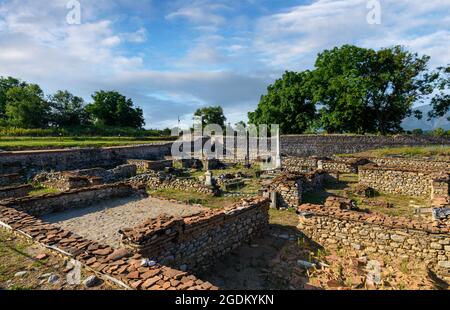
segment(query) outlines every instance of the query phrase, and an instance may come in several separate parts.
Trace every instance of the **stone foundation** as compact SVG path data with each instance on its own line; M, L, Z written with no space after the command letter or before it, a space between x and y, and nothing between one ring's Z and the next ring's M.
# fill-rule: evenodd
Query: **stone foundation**
M32 185L22 185L18 186L0 187L0 200L12 198L15 198L27 196L33 189Z
M0 187L9 186L16 185L14 184L19 184L22 182L22 178L20 174L4 174L0 175Z
M369 256L377 254L408 259L422 260L440 276L450 282L450 226L443 224L423 223L397 217L392 217L381 214L370 214L352 211L346 211L314 205L304 205L299 207L300 221L298 229L311 239L325 247L351 247Z
M104 185L81 189L77 189L61 193L49 194L33 197L26 197L8 200L0 202L0 206L16 209L16 210L25 212L33 216L39 217L48 214L74 208L81 208L100 201L114 198L130 196L139 193L139 191L128 184L122 183L116 183L118 184Z
M162 171L166 168L170 168L174 166L172 160L163 160L157 161L143 160L131 159L126 161L128 162L126 163L136 166L139 172L147 172L151 170L156 171Z
M220 194L220 189L214 187L210 187L206 186L202 183L193 178L175 178L170 175L166 175L162 176L154 173L149 173L147 174L142 174L130 179L130 182L134 184L145 184L148 188L152 190L167 189L171 189L183 191L192 191L203 194L209 195L216 196Z
M143 255L162 263L177 268L181 266L190 270L203 270L211 266L215 260L223 256L239 246L244 242L249 241L267 228L269 219L268 213L269 199L256 199L239 203L232 207L222 210L209 210L195 216L180 218L176 218L163 216L149 221L132 229L123 229L123 244L128 248Z
M381 193L398 194L416 197L424 197L429 198L431 195L431 183L437 173L430 172L426 172L422 170L407 170L399 168L379 167L372 165L367 165L359 167L359 180L360 184L370 187Z
M56 225L46 223L26 213L0 205L0 228L8 229L18 235L29 239L38 244L51 250L55 253L81 262L84 267L96 273L99 277L117 284L126 289L149 290L217 290L211 283L203 281L188 273L155 263L151 264L139 254L132 253L124 249L115 250L111 247L81 237L70 231L64 230Z

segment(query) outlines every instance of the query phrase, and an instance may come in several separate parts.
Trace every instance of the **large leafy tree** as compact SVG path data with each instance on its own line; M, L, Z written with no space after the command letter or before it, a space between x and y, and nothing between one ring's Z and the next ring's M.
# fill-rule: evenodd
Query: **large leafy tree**
M225 126L226 118L223 111L222 107L218 106L210 106L208 107L200 108L194 113L194 117L201 118L202 120L202 124L203 128L207 125L216 124L222 127L223 129Z
M44 98L44 93L38 85L34 84L30 84L23 87L14 87L8 90L6 94L6 104L5 113L8 119L8 121L11 125L24 128L44 128L48 126L49 114L50 110L49 103Z
M115 91L97 91L92 97L94 102L86 106L86 110L94 120L97 123L102 125L113 126L138 128L142 128L145 123L142 109L138 107L134 108L132 100Z
M11 77L0 77L0 118L5 118L6 106L7 99L6 95L8 91L12 88L17 87L22 87L26 86L26 83L21 81L18 79Z
M66 127L71 127L88 124L88 116L85 110L85 106L83 98L75 96L65 89L65 91L59 90L53 95L49 97L49 101L51 108L51 121L55 126L63 128Z
M325 51L319 54L315 65L314 76L312 85L314 102L322 106L320 113L320 120L323 128L329 132L350 132L359 133L374 132L385 133L402 131L400 124L404 118L412 114L412 104L431 92L427 82L423 77L426 72L429 56L420 56L411 53L398 46L377 51L349 45L344 46Z
M446 67L441 67L439 68L429 76L430 82L433 86L433 89L437 92L431 100L432 110L428 113L429 118L444 117L450 110L450 64ZM450 122L450 116L449 119Z
M249 123L257 125L262 124L279 124L281 132L285 134L302 133L312 125L315 114L315 106L311 99L310 85L311 73L307 71L302 73L290 72L285 72L281 79L276 80L274 84L269 86L267 90L267 94L262 96L257 109L253 112L248 113Z

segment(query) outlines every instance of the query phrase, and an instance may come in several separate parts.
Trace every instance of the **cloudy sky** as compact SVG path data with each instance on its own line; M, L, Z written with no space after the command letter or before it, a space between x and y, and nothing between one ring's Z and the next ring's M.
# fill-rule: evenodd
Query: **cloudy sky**
M311 68L319 51L349 43L365 47L378 48L400 44L415 52L430 55L432 67L450 63L450 0L381 0L381 24L367 23L368 0L140 0L81 0L81 23L73 25L67 22L69 0L0 0L0 75L18 77L41 85L47 95L59 89L66 89L88 100L93 92L100 89L120 91L144 109L148 129L176 126L178 115L185 123L190 121L195 110L205 105L222 105L231 123L246 119L247 112L254 109L267 86L287 70L301 70Z

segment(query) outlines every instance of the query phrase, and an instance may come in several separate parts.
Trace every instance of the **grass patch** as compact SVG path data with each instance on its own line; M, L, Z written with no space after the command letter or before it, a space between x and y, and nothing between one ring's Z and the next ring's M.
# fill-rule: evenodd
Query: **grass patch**
M58 193L59 191L55 189L51 188L47 188L42 186L37 186L39 187L35 187L29 194L29 196L39 196L43 195L48 194Z
M295 212L294 210L290 209L287 210L269 209L269 220L270 224L277 225L285 227L294 228L298 225L298 216Z
M118 146L148 144L159 142L165 142L173 140L171 137L144 137L140 138L130 137L0 137L0 149L7 150L22 150L45 149L85 147L94 148Z
M450 146L425 146L423 147L409 147L387 148L375 149L353 154L343 154L337 155L343 157L355 156L362 157L378 157L401 156L413 158L428 157L434 157L438 159L450 159Z
M156 197L167 199L171 199L188 204L199 204L205 207L213 209L218 209L228 207L241 200L241 198L237 197L213 197L205 194L193 192L187 192L171 189L160 189L158 190L150 190L149 193L151 196Z
M388 194L380 193L372 198L364 198L354 195L353 192L358 183L358 176L355 174L341 174L339 183L331 184L327 184L323 190L318 190L304 194L303 197L303 203L307 203L323 205L328 197L331 195L343 196L347 195L347 197L356 201L358 207L362 209L368 209L373 212L377 212L393 216L400 216L409 218L413 218L414 215L411 204L417 205L425 207L430 207L430 202L426 199L422 198L405 196L396 194ZM381 206L374 206L369 202L384 202L393 204L394 208L388 208ZM421 218L414 218L416 220Z

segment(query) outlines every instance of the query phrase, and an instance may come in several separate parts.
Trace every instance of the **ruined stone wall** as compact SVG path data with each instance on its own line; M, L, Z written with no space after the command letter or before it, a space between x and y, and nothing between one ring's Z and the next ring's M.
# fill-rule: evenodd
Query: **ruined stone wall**
M131 159L127 161L128 164L132 164L135 165L140 172L146 172L150 170L159 171L163 170L166 168L173 167L173 163L172 160L162 160L158 161L142 160Z
M330 172L349 173L357 173L358 171L358 166L353 163L344 162L340 161L323 161L321 168L326 171Z
M344 211L337 209L324 208L323 206L304 205L299 208L301 214L298 229L311 239L325 247L351 247L369 255L376 254L384 255L394 258L401 258L415 260L421 260L428 264L442 276L450 280L450 226L441 226L413 221L409 219L389 216L380 214L369 214L352 211Z
M424 160L411 158L395 157L342 157L334 156L332 160L351 163L362 159L366 159L369 162L380 166L399 167L407 169L429 170L436 171L450 171L450 162L445 161L441 161L430 159Z
M136 193L135 189L130 185L123 183L116 183L118 184L104 185L81 189L77 189L61 193L48 194L40 196L32 197L29 196L0 202L0 206L3 206L16 209L16 210L25 212L33 216L39 217L44 215L69 209L86 207L95 203L114 198L130 196Z
M155 263L151 263L141 255L122 249L116 249L82 237L70 231L65 230L57 225L46 223L24 212L9 208L0 205L0 228L9 230L19 236L27 238L36 244L50 249L57 254L79 261L86 268L94 272L100 277L109 282L113 282L125 289L136 290L216 290L219 289L207 281L203 281L188 273Z
M21 174L4 174L0 175L0 187L3 186L10 186L12 185L21 183L22 179L20 175Z
M408 170L397 168L378 167L370 165L359 167L359 183L372 188L379 192L383 193L398 194L416 197L425 197L429 198L431 194L431 181L433 177L433 173L416 170Z
M121 165L112 169L108 170L101 168L97 168L60 172L42 172L38 174L33 178L33 182L40 184L46 187L56 189L61 191L65 191L73 189L95 186L107 183L112 183L121 181L132 177L136 175L137 171L136 165L124 164L126 165Z
M297 208L302 202L303 194L322 188L324 183L327 179L327 174L322 171L314 171L314 172L298 174L284 173L274 178L267 190L269 192L275 192L277 199L277 208Z
M283 166L288 172L295 173L310 172L308 171L316 170L318 166L318 158L310 157L291 156L287 156L282 158L282 162Z
M20 173L29 177L33 177L37 172L54 170L59 171L98 167L109 168L117 166L126 163L126 159L152 159L154 160L161 159L166 155L170 154L171 143L166 144L159 144L102 148L78 149L51 150L41 151L28 151L6 152L0 153L0 171L3 173Z
M0 200L5 199L23 197L28 195L33 188L31 185L22 185L18 186L0 187Z
M283 154L294 156L331 156L335 154L350 154L372 149L387 147L416 146L435 145L450 145L450 138L446 137L417 136L411 135L379 136L377 135L290 135L281 137L281 150Z
M165 178L153 173L146 174L142 174L130 179L131 183L141 184L145 184L148 188L153 190L166 189L171 189L183 191L193 191L199 193L215 196L219 194L219 190L217 188L205 186L204 184L196 179L190 178L177 178L168 176L168 178Z
M249 241L267 228L269 219L268 213L269 205L269 199L258 199L242 202L223 210L209 210L197 215L183 218L176 218L163 216L158 219L152 219L132 229L123 229L123 243L126 247L163 264L178 268L196 271L210 267L216 260L240 246L244 242Z

